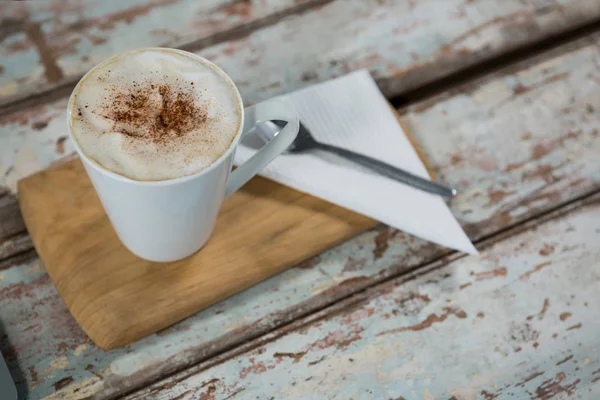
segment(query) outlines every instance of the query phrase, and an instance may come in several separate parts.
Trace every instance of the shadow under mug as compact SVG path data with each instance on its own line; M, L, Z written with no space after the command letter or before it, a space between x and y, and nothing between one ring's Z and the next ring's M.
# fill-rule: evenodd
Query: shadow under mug
M288 147L298 134L299 118L292 106L278 100L270 100L245 109L240 95L232 80L216 65L197 55L179 50L159 48L147 48L133 51L172 51L194 58L218 72L231 86L235 93L240 109L244 110L238 131L228 150L210 166L192 175L161 181L137 181L107 170L86 156L73 136L71 126L73 94L69 100L67 108L67 120L69 135L108 216L121 242L136 256L150 261L169 262L186 258L201 249L208 240L214 228L219 209L225 198L242 186ZM236 148L244 134L252 130L257 124L269 120L282 120L288 123L279 134L234 171L231 171ZM79 82L72 93L76 94L86 77L87 73ZM111 61L114 57L93 68L90 72ZM126 53L115 57L123 57Z

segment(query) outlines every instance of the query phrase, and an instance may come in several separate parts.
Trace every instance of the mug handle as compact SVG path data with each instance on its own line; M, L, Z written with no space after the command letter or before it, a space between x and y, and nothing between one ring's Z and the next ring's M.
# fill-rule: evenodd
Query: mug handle
M237 190L247 182L279 155L289 147L297 136L299 129L299 118L292 106L279 100L270 100L245 109L244 112L244 124L242 137L257 125L265 121L276 120L281 120L287 122L283 129L270 141L255 153L252 157L232 171L226 183L225 198Z

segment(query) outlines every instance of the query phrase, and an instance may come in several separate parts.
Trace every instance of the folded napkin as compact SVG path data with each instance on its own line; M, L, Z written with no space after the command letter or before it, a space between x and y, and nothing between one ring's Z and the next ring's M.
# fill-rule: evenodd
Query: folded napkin
M316 150L303 153L281 155L260 173L264 177L362 214L398 229L443 246L476 255L476 250L441 198L418 190L378 174L337 156ZM317 140L351 150L380 160L419 176L429 178L427 171L370 74L364 69L333 80L278 97L295 107L302 122ZM246 137L236 151L235 164L240 165L256 152L256 138Z

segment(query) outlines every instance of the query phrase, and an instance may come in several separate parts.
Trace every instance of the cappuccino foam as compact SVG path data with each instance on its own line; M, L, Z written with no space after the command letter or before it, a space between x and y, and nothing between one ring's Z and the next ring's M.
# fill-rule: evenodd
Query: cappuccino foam
M85 155L110 171L135 180L154 181L177 178L196 173L208 167L228 150L240 127L242 111L236 91L228 79L212 66L182 52L164 49L151 49L130 52L109 60L92 70L78 85L73 93L69 107L71 113L70 122L72 135Z

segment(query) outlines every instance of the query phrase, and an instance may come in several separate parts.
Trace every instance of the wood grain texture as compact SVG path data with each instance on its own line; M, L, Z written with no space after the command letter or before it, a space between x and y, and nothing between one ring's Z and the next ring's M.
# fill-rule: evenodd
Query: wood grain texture
M600 35L596 34L556 49L544 55L505 69L425 102L409 107L403 115L403 121L415 135L427 157L438 172L439 181L448 182L458 189L459 194L452 209L470 237L481 238L496 231L496 225L511 226L556 206L600 189L600 170L594 160L600 149L600 141L596 111L600 104L597 87L600 75L596 61ZM491 224L480 224L481 219L489 220Z
M13 111L8 101L43 92L54 98L58 94L66 95L77 79L100 60L127 49L157 44L190 49L216 62L236 81L248 105L278 94L332 78L360 68L367 68L373 73L386 95L392 96L428 83L482 61L592 22L600 18L600 3L596 0L503 0L500 4L495 0L464 1L460 0L384 1L378 0L279 0L227 1L155 0L81 2L71 1L38 5L42 10L29 13L40 28L38 43L44 43L49 50L44 53L20 28L23 24L19 13L9 19L4 40L0 45L4 70L0 77L0 102ZM56 65L53 82L48 78L47 65ZM277 22L279 16L290 16Z
M338 0L322 7L252 33L246 37L201 50L198 53L223 67L236 83L247 104L254 103L276 95L330 79L360 68L366 68L372 73L385 95L391 97L422 86L478 63L595 20L600 17L600 3L595 0L582 0L554 2L531 0L507 0L500 3L494 0L465 1L461 0L391 1L368 0Z
M51 398L85 398L84 393L109 398L172 373L281 326L371 285L432 261L444 254L442 249L385 227L379 227L203 311L168 329L130 346L104 353L90 343L63 305L48 277L36 261L15 265L3 272L0 281L0 315L6 335L0 345L14 371L22 370L20 385L38 397L53 393ZM462 193L452 203L453 212L469 230L473 239L478 239L538 215L587 193L597 191L600 181L598 115L587 110L600 104L599 91L590 83L600 79L596 62L599 39L595 36L559 49L552 53L485 78L466 87L403 111L405 120L428 156L440 179L460 187ZM23 149L22 154L36 154L40 163L50 163L58 157L53 137L61 138L61 119L55 118L40 131L10 136L15 149ZM48 108L35 117L44 118L62 111ZM69 377L73 381L57 390L53 384ZM17 163L19 170L27 170L32 163ZM577 136L564 138L572 130ZM65 142L65 154L71 151Z
M41 2L6 2L0 4L0 91L0 105L7 105L15 100L73 85L90 68L114 54L135 48L153 46L196 48L204 47L244 34L265 25L273 23L283 16L301 11L327 2L329 0L266 0L254 1L232 0L130 0L126 1L106 0L101 2L90 0L52 0Z
M130 399L242 399L257 398L298 399L424 399L526 398L537 399L593 399L600 395L600 358L597 350L600 344L596 328L600 310L596 305L600 282L600 196L596 196L594 203L488 246L479 256L462 257L446 265L438 264L431 270L407 281L403 278L390 281L358 296L349 306L303 326L299 320L296 330L283 330L283 336L203 371L171 378L127 398Z
M137 258L122 245L109 221L79 159L41 172L19 182L20 205L30 234L50 276L69 309L85 331L100 348L107 350L126 345L169 326L205 308L299 263L376 225L376 221L262 178L255 178L223 203L212 238L201 251L181 261L170 263L155 263Z

